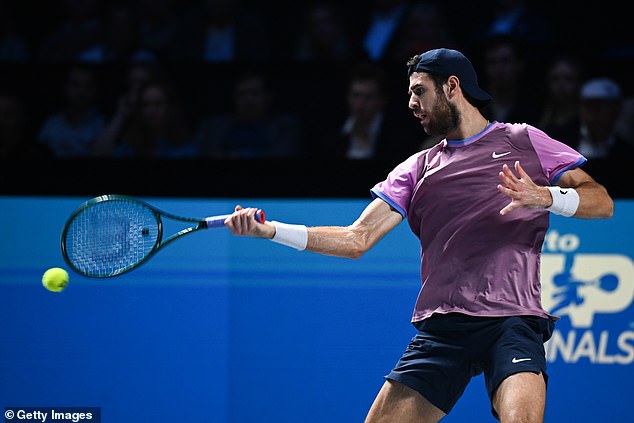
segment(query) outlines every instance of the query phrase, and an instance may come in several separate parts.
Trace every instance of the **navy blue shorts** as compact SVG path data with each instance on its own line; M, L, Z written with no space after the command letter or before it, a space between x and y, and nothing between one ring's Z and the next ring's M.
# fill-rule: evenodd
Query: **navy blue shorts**
M448 414L461 396L472 377L484 373L487 392L490 400L500 383L510 375L520 372L542 373L547 382L544 344L551 336L555 323L549 319L532 316L492 317L476 317L455 313L444 315L436 315L414 324L418 330L400 360L386 378L397 381L419 392L430 402L444 412ZM494 417L498 417L491 407Z

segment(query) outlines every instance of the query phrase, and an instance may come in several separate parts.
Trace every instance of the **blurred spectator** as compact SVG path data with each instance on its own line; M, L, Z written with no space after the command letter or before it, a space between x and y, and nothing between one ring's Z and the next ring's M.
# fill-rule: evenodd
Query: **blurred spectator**
M124 102L131 104L138 104L141 89L149 80L165 78L166 76L160 63L153 60L131 60L126 67L110 67L108 92L105 96L106 111L109 115Z
M130 92L131 97L123 97L115 114L103 131L94 149L94 155L99 157L108 156L118 158L192 158L198 156L198 150L192 142L190 122L186 118L182 105L180 97L171 84L162 79L153 79L146 82L139 88L138 101L134 98L134 91Z
M78 56L78 60L83 62L98 63L127 62L131 60L156 60L154 53L150 50L144 50L139 47L139 24L134 8L126 3L114 3L108 7L105 17L105 26L103 39L86 50L82 51Z
M634 152L634 147L616 134L616 126L622 110L623 98L620 86L613 80L609 78L595 78L584 83L581 89L581 99L580 116L581 122L579 143L574 147L588 159L595 158L628 157Z
M240 8L240 0L201 0L201 6L183 20L171 53L171 58L181 60L192 60L210 63L216 63L238 61L259 61L271 59L272 50L269 29L269 21L249 7Z
M526 0L495 0L483 24L472 25L473 30L470 35L470 41L474 43L479 44L490 37L505 36L513 37L526 46L526 54L535 59L539 57L543 58L544 51L553 40L552 24L547 11L538 10L536 3Z
M181 22L187 12L181 9L179 3L175 0L136 0L137 6L137 16L139 19L139 48L144 51L151 51L160 59L165 59L176 46L175 41Z
M92 67L81 65L72 65L69 70L63 88L65 99L65 105L63 110L54 113L46 117L39 133L38 139L39 143L49 148L57 157L64 158L84 157L89 156L93 145L104 124L104 117L97 102L99 89L96 70Z
M483 114L490 120L505 122L526 123L535 125L538 121L541 108L536 100L534 86L526 76L525 69L526 65L523 46L516 38L504 36L491 37L484 46L484 88L492 96L492 100L483 110Z
M26 62L30 55L29 48L19 25L19 21L16 13L13 8L13 3L6 0L0 0L0 62Z
M392 112L393 108L388 107L389 100L387 76L383 67L375 63L362 63L353 68L349 81L346 97L348 113L335 129L326 131L323 140L313 147L317 154L334 157L344 157L350 159L369 159L376 158L390 160L400 160L418 151L427 136L405 108Z
M17 94L11 91L0 91L0 158L4 159L15 158L29 158L52 157L51 152L44 146L36 144L34 135L29 129L28 118L23 99Z
M629 144L634 144L634 98L625 98L623 102L622 113L618 120L616 130L617 136L621 137L623 140Z
M157 80L163 78L162 72L157 64L153 62L140 61L140 62L133 61L129 65L125 72L123 84L124 86L123 92L117 91L120 94L116 100L115 110L111 117L109 122L100 135L93 150L93 154L97 156L108 156L112 155L116 141L122 134L123 130L138 110L140 102L141 91L146 84L153 80ZM111 139L115 139L114 144Z
M413 56L432 49L441 48L456 48L456 44L452 36L449 31L450 25L447 24L443 11L438 4L426 0L414 2L404 19L402 31L398 37L392 58L400 62L404 62Z
M350 39L342 13L337 3L325 1L312 4L305 10L294 53L295 59L301 61L314 61L347 60L354 56Z
M293 115L278 112L273 108L274 93L266 77L258 71L247 71L238 77L234 86L232 101L233 109L231 113L215 115L202 120L195 136L195 141L204 156L211 157L234 158L272 158L295 157L301 154L301 126L299 120Z
M142 87L151 80L162 79L166 77L163 72L158 63L153 61L147 61L143 60L139 61L133 60L129 65L125 76L126 92L124 95L129 101L137 103Z
M561 53L550 62L547 73L547 98L540 119L538 127L555 139L570 145L576 144L578 138L580 125L579 116L579 99L581 85L585 78L584 73L584 64L575 56Z
M46 35L41 43L39 55L40 59L46 61L69 62L74 61L80 53L99 42L103 28L101 12L102 0L63 0L64 8L63 22L51 33Z
M360 38L359 42L363 49L367 58L373 61L377 61L394 56L393 50L396 48L396 41L402 28L410 6L410 1L406 0L373 0L368 8L365 5L355 17L361 21L361 26L359 34Z

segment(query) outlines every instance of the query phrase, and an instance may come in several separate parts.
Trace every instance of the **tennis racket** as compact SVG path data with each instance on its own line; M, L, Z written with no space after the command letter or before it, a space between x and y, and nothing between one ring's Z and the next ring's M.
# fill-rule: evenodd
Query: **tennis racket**
M61 246L63 257L72 270L82 275L93 278L104 278L113 277L131 271L146 262L160 250L182 236L199 230L224 227L224 222L230 214L218 215L202 218L181 217L163 211L137 198L120 195L103 195L92 199L81 205L68 219L62 231ZM164 218L188 226L164 239ZM258 210L255 217L262 224L265 220L264 211Z

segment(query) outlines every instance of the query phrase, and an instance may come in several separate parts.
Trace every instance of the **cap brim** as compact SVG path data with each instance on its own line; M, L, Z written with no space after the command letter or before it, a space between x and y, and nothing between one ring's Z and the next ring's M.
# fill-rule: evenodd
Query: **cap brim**
M463 90L471 97L479 102L483 105L488 104L492 98L490 94L483 90L479 86L469 85L463 85Z

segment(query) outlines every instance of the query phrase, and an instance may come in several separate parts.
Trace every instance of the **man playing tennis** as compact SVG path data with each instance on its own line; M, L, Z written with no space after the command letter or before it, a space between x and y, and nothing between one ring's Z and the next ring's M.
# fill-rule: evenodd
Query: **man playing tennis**
M556 319L542 308L540 294L540 253L551 213L580 218L610 218L613 213L613 202L606 189L579 167L587 160L581 154L532 126L488 121L479 110L491 97L478 86L476 73L469 60L457 50L435 49L408 60L409 107L428 135L443 135L445 140L406 159L371 189L373 200L354 223L345 227L314 227L276 222L257 223L253 217L257 209L238 207L225 223L234 234L267 238L290 247L327 255L358 258L405 218L421 245L421 288L411 321L418 331L385 381L368 414L366 422L437 422L450 412L472 377L483 372L493 415L502 422L543 422L547 381L544 342L549 339Z

